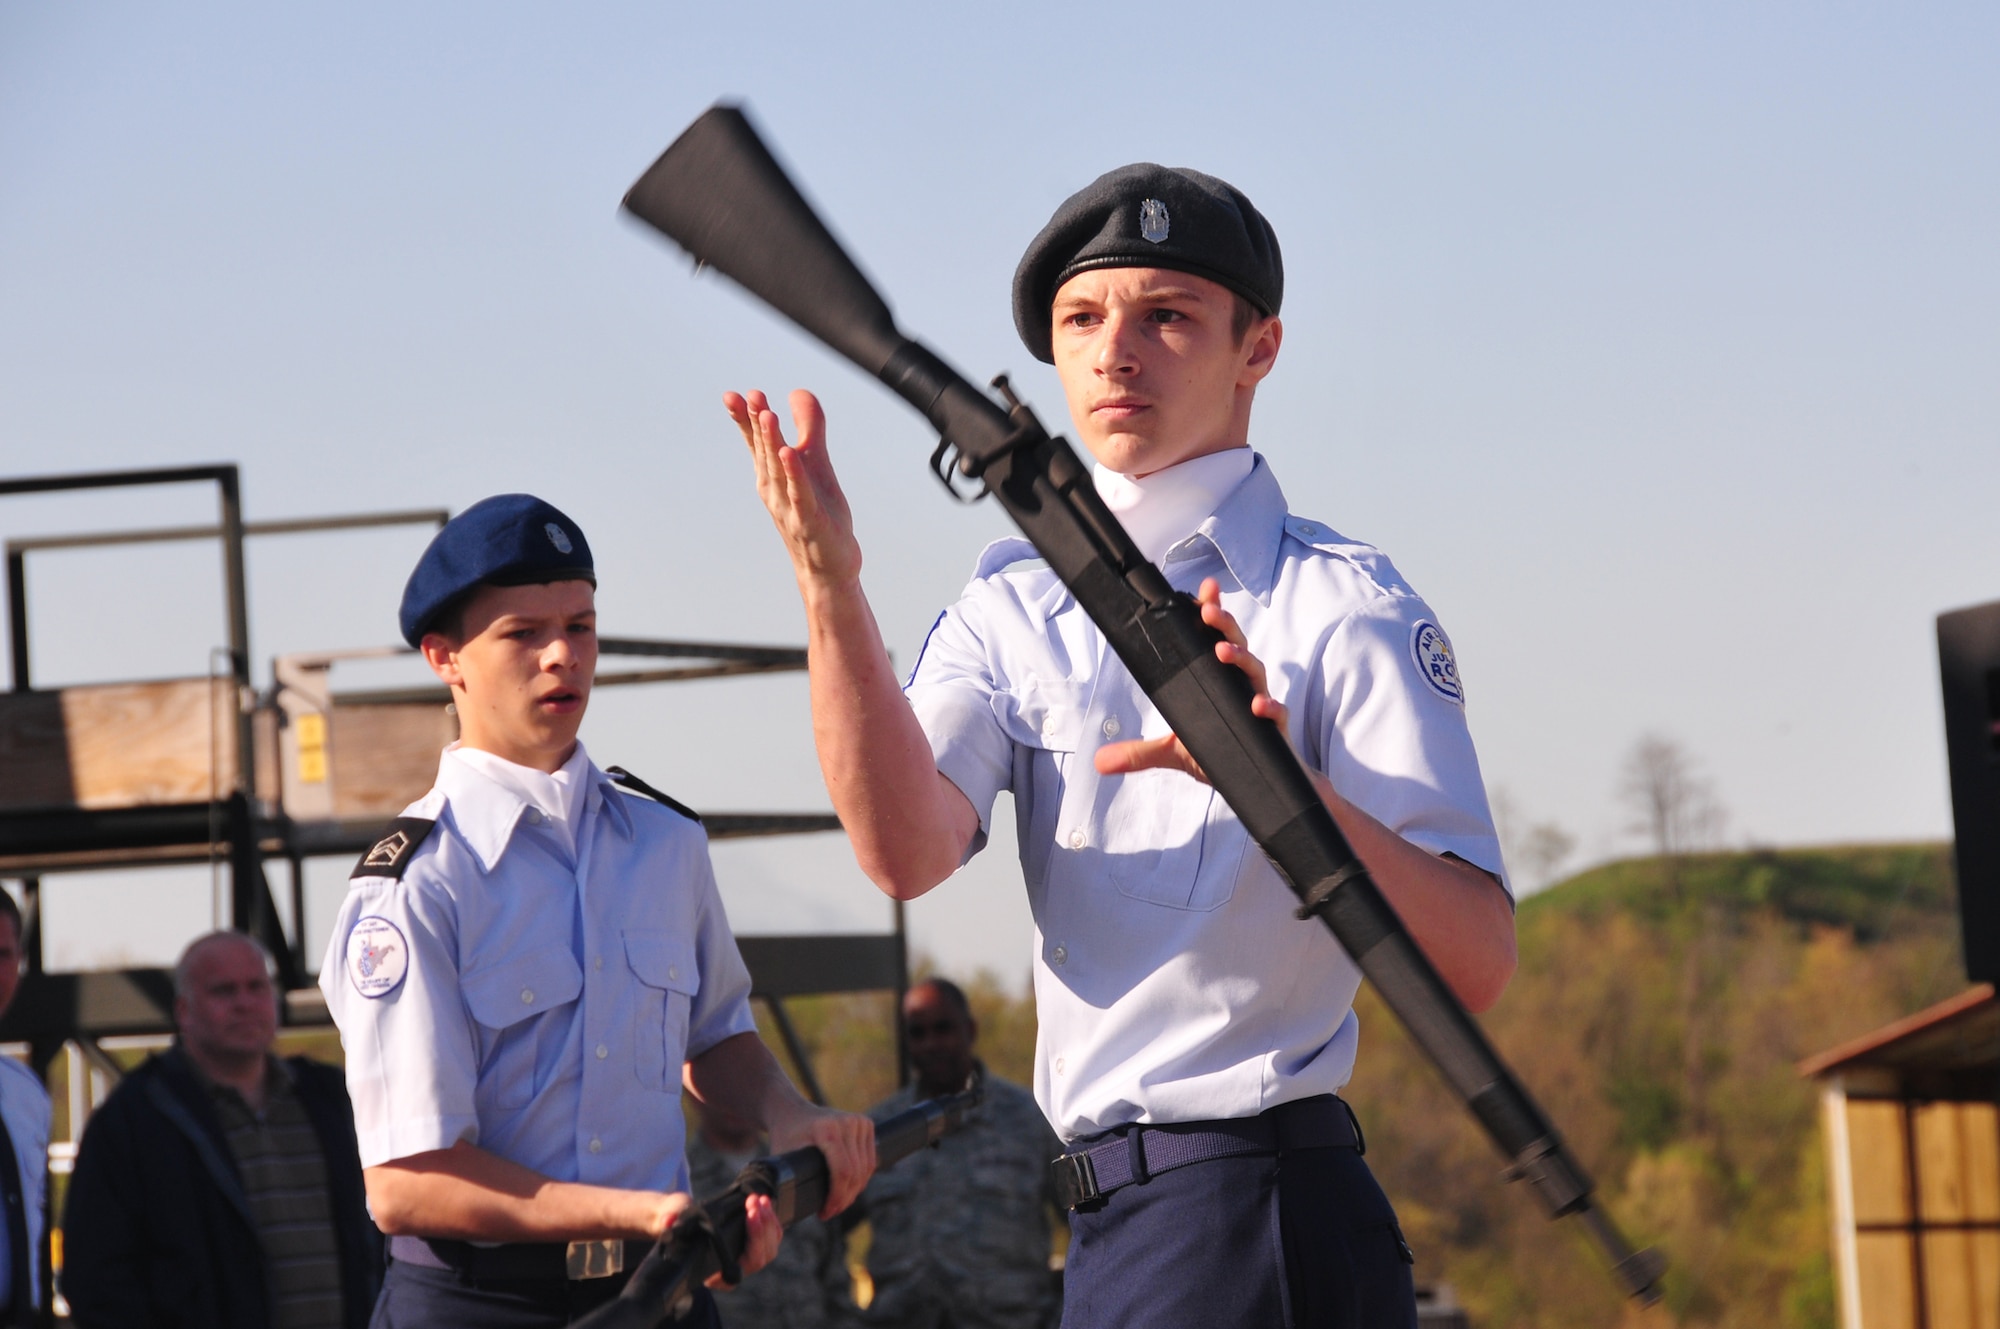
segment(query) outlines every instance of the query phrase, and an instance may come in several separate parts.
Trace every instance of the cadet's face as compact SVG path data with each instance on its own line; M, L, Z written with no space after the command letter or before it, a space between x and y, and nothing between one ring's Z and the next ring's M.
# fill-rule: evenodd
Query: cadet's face
M277 1023L275 989L262 957L253 946L239 940L221 939L207 945L195 956L186 990L176 998L176 1012L182 1040L198 1061L230 1061L262 1056L275 1037Z
M1142 476L1193 458L1246 444L1253 391L1273 364L1283 332L1276 318L1255 321L1239 345L1232 327L1236 298L1225 286L1192 275L1163 269L1109 268L1078 273L1057 291L1052 308L1052 349L1079 439L1099 462L1123 475Z
M594 676L597 654L593 587L582 580L539 585L478 588L464 611L462 643L436 633L425 636L422 651L433 669L453 690L464 744L546 772L558 769L573 751Z
M974 1029L966 1015L949 998L934 988L921 985L908 992L903 1005L904 1027L911 1060L917 1071L921 1088L928 1096L955 1092L963 1087L972 1070Z

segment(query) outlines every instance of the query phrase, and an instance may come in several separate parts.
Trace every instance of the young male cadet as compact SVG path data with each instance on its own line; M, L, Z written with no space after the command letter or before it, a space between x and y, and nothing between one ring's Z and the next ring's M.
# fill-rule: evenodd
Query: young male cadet
M401 605L401 632L450 688L462 735L442 756L437 783L361 861L334 929L320 982L343 1038L370 1209L391 1240L391 1264L374 1323L381 1329L436 1325L544 1327L563 1324L616 1295L643 1250L689 1203L680 1089L726 1105L765 1128L778 1150L816 1144L832 1167L828 1217L858 1195L874 1165L872 1124L864 1117L815 1107L798 1095L753 1030L748 977L724 918L700 825L682 809L620 791L576 741L596 666L593 563L581 530L550 504L524 494L478 502L441 529L412 574ZM769 1261L781 1234L768 1202L753 1201L747 1270ZM704 1292L695 1324L715 1313Z
M762 394L725 399L751 450L760 492L791 554L807 612L816 739L827 783L863 869L898 899L922 895L983 845L995 794L1012 792L1036 933L1037 1099L1074 1154L1089 1154L1095 1191L1075 1161L1060 1168L1074 1202L1064 1325L1413 1325L1406 1248L1337 1092L1354 1069L1358 971L1326 930L1294 919L1295 900L1072 598L1024 540L1003 540L986 550L964 595L937 620L905 690L900 691L860 585L861 551L826 451L824 418L810 393L792 394L799 445L788 448ZM1434 964L1470 1008L1494 1002L1514 967L1513 916L1449 644L1434 615L1380 552L1290 513L1269 465L1247 447L1251 403L1280 351L1282 267L1274 232L1241 192L1205 174L1144 164L1114 170L1063 204L1023 256L1014 281L1015 324L1030 351L1059 370L1078 440L1097 459L1097 488L1174 585L1199 596L1221 660L1241 666L1259 689L1254 710L1285 729L1342 829Z

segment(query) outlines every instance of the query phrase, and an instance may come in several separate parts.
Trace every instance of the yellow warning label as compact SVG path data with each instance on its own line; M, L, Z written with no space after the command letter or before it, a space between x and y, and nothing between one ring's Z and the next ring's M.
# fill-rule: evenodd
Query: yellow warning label
M299 779L303 783L321 783L327 779L326 737L327 731L325 716L315 713L308 713L294 718L293 726L298 752Z

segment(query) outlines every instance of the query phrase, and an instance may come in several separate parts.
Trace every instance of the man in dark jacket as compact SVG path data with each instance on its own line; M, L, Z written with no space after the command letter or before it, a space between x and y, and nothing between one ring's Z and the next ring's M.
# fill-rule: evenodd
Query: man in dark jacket
M381 1281L383 1240L367 1214L353 1118L341 1071L303 1058L275 1058L276 1002L270 957L255 940L224 931L203 936L186 949L175 969L178 1042L125 1077L90 1122L77 1156L65 1213L63 1289L75 1323L88 1329L365 1329Z

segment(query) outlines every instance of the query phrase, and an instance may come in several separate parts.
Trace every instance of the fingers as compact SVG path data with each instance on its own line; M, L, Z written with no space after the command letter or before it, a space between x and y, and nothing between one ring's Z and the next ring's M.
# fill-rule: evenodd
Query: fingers
M1198 589L1196 596L1205 623L1221 632L1229 642L1239 646L1247 645L1246 638L1233 616L1221 607L1221 591L1218 581L1211 577L1203 580Z
M1102 775L1117 775L1152 769L1174 769L1205 781L1205 774L1174 735L1169 734L1159 738L1131 740L1108 744L1098 749L1093 758L1095 769Z
M825 449L825 417L823 409L813 393L804 389L795 389L787 396L799 440L798 445L799 450Z
M767 1195L753 1194L745 1199L747 1235L746 1247L739 1261L743 1273L747 1276L767 1266L776 1256L782 1241L783 1228ZM706 1281L712 1290L729 1287L718 1272Z
M1253 714L1274 722L1282 728L1288 728L1288 709L1271 696L1268 672L1262 661L1248 649L1246 636L1234 617L1222 608L1220 586L1214 578L1203 580L1196 594L1204 623L1222 634L1226 640L1215 645L1217 660L1241 669L1252 683L1255 694L1252 703Z
M724 409L738 428L751 455L760 497L769 505L775 496L773 485L782 474L778 452L784 445L783 437L768 409L768 400L762 392L754 390L746 395L728 391L723 398Z
M687 1193L662 1193L657 1195L646 1228L654 1239L663 1238L678 1216L695 1202Z
M823 1219L830 1219L848 1207L860 1194L876 1167L874 1122L864 1116L847 1112L823 1116L812 1125L811 1140L828 1160L830 1179L828 1199L818 1215Z

